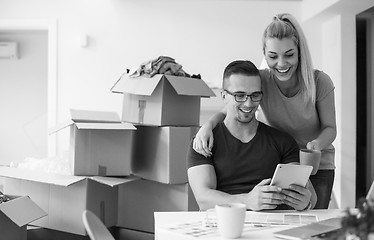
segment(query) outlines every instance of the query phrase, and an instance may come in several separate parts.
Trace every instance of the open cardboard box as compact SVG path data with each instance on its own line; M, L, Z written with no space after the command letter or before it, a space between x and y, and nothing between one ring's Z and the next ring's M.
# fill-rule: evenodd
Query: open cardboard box
M103 222L108 227L115 226L117 222L118 188L119 185L126 184L136 179L137 177L115 178L95 176L91 177L59 175L25 169L21 169L6 167L0 167L0 176L4 177L4 193L8 195L27 195L47 213L47 216L32 223L33 225L55 230L67 232L80 235L87 235L82 220L82 212L86 209L90 210L96 214Z
M134 134L133 152L133 156L131 165L132 171L136 176L146 179L168 184L188 183L186 162L187 152L193 136L197 133L199 127L163 126L139 126Z
M23 240L27 240L27 225L33 221L46 216L46 212L44 211L37 205L27 196L13 196L7 195L11 200L0 204L0 238L2 239Z
M122 93L124 96L123 100L122 121L147 125L166 126L198 126L200 117L200 97L210 97L216 95L203 80L195 78L188 78L169 75L157 74L151 78L142 76L132 78L125 74L114 84L111 91L115 93Z
M84 110L70 109L71 118L49 130L50 134L58 132L67 127L70 127L70 137L69 164L72 175L81 176L123 176L130 175L131 171L132 138L133 130L137 130L132 124L121 122L117 113L113 112L90 111Z

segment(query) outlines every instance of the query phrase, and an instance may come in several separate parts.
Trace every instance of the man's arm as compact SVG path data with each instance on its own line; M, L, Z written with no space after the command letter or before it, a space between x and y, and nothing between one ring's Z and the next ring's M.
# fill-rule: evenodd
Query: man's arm
M201 210L205 210L213 207L217 204L233 202L239 202L235 199L229 194L216 190L216 174L213 166L208 164L203 164L205 165L200 165L192 167L188 169L188 180L197 202Z
M188 168L188 175L189 183L199 206L201 211L211 208L218 204L237 202L246 204L247 208L252 210L275 209L277 205L281 204L284 198L284 195L279 193L280 189L278 187L269 185L271 179L265 179L255 186L251 192L240 194L229 194L216 190L216 174L213 166L209 164L205 164Z

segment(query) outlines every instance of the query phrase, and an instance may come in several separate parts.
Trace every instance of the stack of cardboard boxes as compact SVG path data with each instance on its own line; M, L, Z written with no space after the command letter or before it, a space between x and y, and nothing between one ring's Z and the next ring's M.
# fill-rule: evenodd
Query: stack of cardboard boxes
M137 129L134 133L132 165L131 164L132 173L142 178L119 187L118 216L118 221L117 225L123 228L154 233L154 211L179 211L198 210L197 204L187 182L186 156L188 147L193 136L198 131L200 115L200 97L206 97L215 96L212 90L200 79L180 77L158 74L151 78L143 77L131 78L126 76L120 79L113 87L111 91L123 94L123 104L122 121L134 123Z
M51 134L70 128L69 163L72 175L64 175L36 172L28 170L5 167L0 167L0 176L4 177L4 193L13 195L28 196L48 215L32 222L33 225L80 235L87 235L80 216L85 208L91 210L109 227L116 226L133 236L137 232L143 236L145 232L152 240L154 231L154 211L176 211L199 210L196 202L187 182L186 159L187 149L193 135L198 131L200 114L200 97L216 96L201 79L188 78L157 74L151 78L142 77L132 78L124 76L113 86L112 91L123 94L123 103L122 120L116 113L88 111L71 110L71 118L66 122L51 129Z

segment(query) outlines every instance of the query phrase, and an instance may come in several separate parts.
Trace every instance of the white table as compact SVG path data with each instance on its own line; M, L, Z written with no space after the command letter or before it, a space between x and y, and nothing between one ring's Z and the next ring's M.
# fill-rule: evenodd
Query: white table
M176 239L183 240L202 239L207 240L220 239L218 232L209 234L203 237L194 237L184 234L179 233L175 231L168 229L171 226L175 226L179 224L188 223L195 223L201 221L206 216L206 212L193 212L154 212L155 224L155 240L165 240ZM274 232L293 227L296 225L288 225L265 227L255 227L252 225L246 225L242 235L241 239L279 239L274 237L273 234ZM294 211L279 211L276 213L282 214L286 213L304 215L316 215L319 221L330 218L344 215L344 211L339 209L330 209L328 210L313 210L300 212ZM269 211L268 213L274 214L276 211ZM247 217L251 212L247 210Z

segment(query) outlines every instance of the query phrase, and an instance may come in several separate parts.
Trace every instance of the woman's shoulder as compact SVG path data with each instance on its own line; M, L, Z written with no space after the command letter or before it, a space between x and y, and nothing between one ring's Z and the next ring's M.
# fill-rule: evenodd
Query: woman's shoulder
M316 84L324 82L322 83L331 83L333 86L333 82L329 75L321 70L315 69L314 70L314 76L316 83Z
M316 91L317 97L317 101L320 100L324 99L327 95L335 89L334 83L333 82L329 75L324 72L320 70L315 70L314 74L315 74Z

